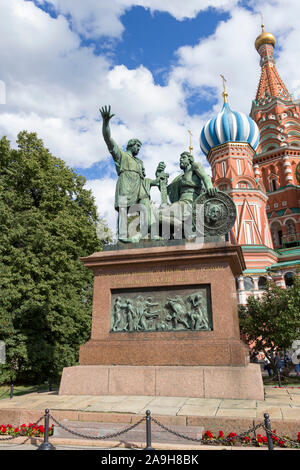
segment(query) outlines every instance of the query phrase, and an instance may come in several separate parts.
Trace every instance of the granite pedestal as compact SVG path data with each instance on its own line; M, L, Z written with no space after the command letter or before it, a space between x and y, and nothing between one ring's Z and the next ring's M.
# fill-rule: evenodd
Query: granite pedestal
M208 243L202 246L192 243L168 246L160 246L114 250L97 253L83 259L84 265L94 271L93 313L91 338L80 350L80 366L64 368L60 389L60 394L89 394L181 396L215 398L245 398L263 400L263 388L260 367L249 363L248 349L240 339L238 319L235 279L245 268L241 247L224 242ZM209 290L212 318L212 331L193 330L116 332L111 330L111 301L113 293L140 292L151 293L158 289L172 290L188 288L196 290L205 286Z

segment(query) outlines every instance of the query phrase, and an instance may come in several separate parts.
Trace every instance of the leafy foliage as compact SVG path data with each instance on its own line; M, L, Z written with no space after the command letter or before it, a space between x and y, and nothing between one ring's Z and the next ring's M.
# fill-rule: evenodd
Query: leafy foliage
M19 134L17 142L18 148L13 150L5 137L0 140L0 222L1 226L0 253L1 285L0 308L0 339L6 342L6 364L0 367L1 374L0 381L42 382L50 376L54 377L60 374L63 367L73 365L78 359L79 346L89 339L91 321L92 273L83 266L79 258L102 249L96 234L96 226L98 219L95 203L90 191L84 189L85 179L66 166L62 160L51 155L36 134L24 131Z
M241 306L239 310L240 327L241 333L246 340L256 352L264 351L266 355L270 360L272 368L276 370L273 358L274 354L277 350L282 350L289 349L293 341L299 338L300 330L300 277L295 274L293 286L288 289L284 289L278 286L273 282L267 283L266 290L261 298L257 298L252 295L248 298L246 306Z

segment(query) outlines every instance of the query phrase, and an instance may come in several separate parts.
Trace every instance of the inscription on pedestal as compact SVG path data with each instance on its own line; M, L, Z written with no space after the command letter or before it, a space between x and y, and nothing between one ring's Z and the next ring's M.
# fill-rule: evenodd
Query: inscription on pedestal
M111 332L137 332L158 331L197 330L212 331L212 321L210 285L198 285L196 286L175 287L169 288L164 287L137 289L112 289L111 294Z

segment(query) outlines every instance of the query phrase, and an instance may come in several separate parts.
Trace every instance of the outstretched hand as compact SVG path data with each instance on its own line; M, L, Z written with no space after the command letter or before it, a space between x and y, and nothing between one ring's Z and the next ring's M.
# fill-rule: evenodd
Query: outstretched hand
M207 192L210 197L216 196L218 191L216 188L209 188L208 187Z
M103 107L98 110L100 111L103 121L106 123L108 123L110 120L114 115L115 114L111 114L111 106L109 105L108 107L106 106Z
M156 172L156 174L161 173L163 173L166 167L165 163L164 162L160 162L157 167Z

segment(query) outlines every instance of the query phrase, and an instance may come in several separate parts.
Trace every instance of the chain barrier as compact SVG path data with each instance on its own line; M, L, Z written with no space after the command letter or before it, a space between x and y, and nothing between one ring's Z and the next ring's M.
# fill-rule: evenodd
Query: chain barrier
M31 436L19 434L18 435L6 437L0 437L0 441L9 441L14 439L18 437L25 437L30 438ZM32 428L36 426L43 420L43 415L37 422L32 424Z
M256 425L251 428L247 431L237 435L232 436L228 436L227 438L221 440L217 439L209 439L209 440L201 438L201 439L197 438L193 438L173 430L169 428L161 423L156 419L152 417L151 420L161 428L168 432L177 436L177 437L207 445L221 445L227 442L231 442L235 440L241 439L241 440L253 432L254 436L256 431L261 428L265 431L267 436L271 434L271 437L289 444L294 447L300 448L300 443L293 441L286 437L280 437L275 433L269 430L263 422Z
M279 441L283 441L292 445L292 446L300 449L300 443L298 443L295 441L290 440L288 437L281 437L277 435L277 434L272 431L270 431L264 426L263 425L264 430L272 436L272 438L278 439Z
M253 427L247 431L239 435L236 435L232 437L228 437L222 440L222 441L215 439L210 439L209 441L205 439L201 438L193 438L180 433L169 428L161 423L156 419L152 417L151 420L161 428L168 432L177 436L178 437L188 440L201 443L202 444L206 444L212 445L216 444L221 445L219 444L224 444L224 442L229 442L233 440L240 439L244 438L246 436L250 433L253 433L258 429L263 426L263 422Z
M14 394L17 390L18 391L22 392L22 394L37 393L41 393L49 391L53 391L57 390L57 388L53 388L53 385L51 380L49 380L48 384L48 388L44 383L40 386L32 387L28 390L24 390L24 388L17 387L13 384L11 384L10 388L0 395L0 400L4 395L9 394L10 399L14 398ZM44 389L43 387L44 384Z
M253 426L253 427L242 433L222 439L209 439L191 437L170 428L161 423L155 418L151 416L149 410L147 417L143 417L138 421L132 425L120 431L113 433L109 433L102 436L93 436L80 433L73 430L65 426L54 418L53 416L49 414L49 410L46 410L45 419L51 419L55 424L71 434L85 439L100 440L112 439L120 436L132 430L148 419L165 431L183 439L207 445L224 445L225 443L229 443L233 441L241 440L253 433L256 437L256 431L261 428L266 432L267 437L271 436L273 441L282 441L288 444L292 447L300 449L300 443L291 440L287 437L281 437L267 427L271 424L268 421L269 415L265 414L265 421ZM30 438L32 436L20 435L5 437L0 437L0 441L9 441L21 436ZM146 428L147 441L151 442L151 429L152 428ZM36 423L32 424L32 429L36 426L44 419L43 415ZM150 437L148 434L148 429L150 429ZM272 449L269 445L269 449L272 450ZM48 441L48 435L46 440Z
M145 417L144 417L134 424L121 431L115 433L107 434L103 436L95 436L85 435L72 430L68 428L60 423L51 415L50 416L50 417L55 424L71 434L84 438L98 440L103 440L117 437L123 434L128 432L136 427L144 421L145 421Z

